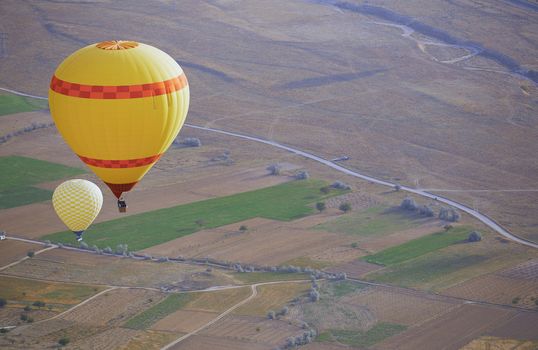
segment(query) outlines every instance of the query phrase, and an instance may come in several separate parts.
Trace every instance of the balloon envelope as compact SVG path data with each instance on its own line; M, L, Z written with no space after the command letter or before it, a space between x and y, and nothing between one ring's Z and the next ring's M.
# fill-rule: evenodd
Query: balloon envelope
M98 186L89 181L81 179L73 179L65 182L58 186L55 190L52 198L53 206L57 214L67 227L74 232L81 232L86 230L94 220L100 211L103 203L103 197L101 191Z
M189 104L189 87L183 70L172 57L155 47L131 41L109 41L90 45L77 51L65 59L54 72L49 91L49 103L52 116L60 133L71 148L88 167L109 186L117 198L133 188L166 150L177 136L185 120Z

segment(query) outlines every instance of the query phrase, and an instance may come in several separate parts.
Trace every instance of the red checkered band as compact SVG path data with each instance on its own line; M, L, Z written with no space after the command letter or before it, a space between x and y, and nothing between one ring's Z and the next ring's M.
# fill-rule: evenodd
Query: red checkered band
M57 93L74 97L96 99L120 99L139 98L155 96L171 93L182 89L188 85L186 75L182 74L177 77L165 81L145 84L117 86L109 86L87 85L73 83L61 80L55 76L52 77L50 88Z
M151 164L155 162L160 158L162 154L144 158L123 160L108 160L94 159L78 155L81 160L88 165L103 168L130 168L139 167Z

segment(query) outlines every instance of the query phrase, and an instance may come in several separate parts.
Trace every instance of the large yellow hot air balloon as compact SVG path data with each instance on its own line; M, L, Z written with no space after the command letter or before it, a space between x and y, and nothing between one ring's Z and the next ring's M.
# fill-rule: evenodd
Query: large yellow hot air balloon
M83 232L90 226L98 214L102 206L103 198L101 191L96 185L89 181L81 179L75 179L64 182L55 189L52 199L53 206L57 214L67 227L77 235L77 240L81 242Z
M167 149L176 137L185 120L189 104L189 87L182 69L172 57L155 47L131 41L106 41L82 48L65 59L54 72L49 91L49 102L51 113L59 131L69 146L92 171L108 185L117 198L134 187Z

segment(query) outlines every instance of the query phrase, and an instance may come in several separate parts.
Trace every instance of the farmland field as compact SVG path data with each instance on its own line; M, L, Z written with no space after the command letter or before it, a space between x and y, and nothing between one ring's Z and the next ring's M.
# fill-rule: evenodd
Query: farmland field
M533 350L538 348L538 341L509 339L496 337L487 336L483 336L479 338L472 341L461 348L460 350L482 350L486 349L507 350L511 350L515 349L520 350Z
M277 312L286 304L293 299L298 296L305 293L310 287L309 283L305 282L299 283L284 283L280 284L264 285L257 287L258 293L255 298L233 311L233 314L240 315L256 316L265 317L270 310Z
M176 339L180 337L183 334L179 333L162 332L147 330L149 331L139 331L135 336L130 339L128 343L118 348L118 350L158 350L162 347Z
M164 317L184 307L186 303L188 303L192 297L190 294L172 294L159 303L128 320L124 325L125 327L133 329L144 329L148 328Z
M366 262L382 265L392 265L416 258L423 255L448 246L458 243L463 243L467 238L471 230L469 227L459 226L450 230L438 232L434 234L416 239L400 245L392 247L372 255L367 256L363 258Z
M70 251L63 249L55 249L41 254L9 268L2 272L6 274L32 278L45 278L50 280L111 285L153 287L186 285L192 287L204 288L215 284L220 285L233 284L234 280L224 272L218 269L213 269L212 275L202 274L206 269L202 266L197 266L167 262L159 263L106 256L100 256L95 254Z
M325 230L331 232L348 234L360 237L365 236L370 236L374 235L378 237L392 233L396 231L414 228L426 221L423 217L417 216L396 208L378 207L373 207L360 211L351 213L315 227L317 229Z
M4 266L26 256L28 251L37 251L43 247L40 245L25 242L14 240L5 240L0 243L0 267Z
M42 100L10 94L8 93L0 92L0 116L5 115L22 112L44 109L48 107L48 101Z
M20 278L4 276L0 276L0 298L4 298L10 302L30 305L34 302L41 301L46 304L54 306L54 308L64 309L76 304L104 289L98 286L37 281Z
M368 347L384 340L405 330L407 327L401 325L388 323L379 323L366 331L331 330L325 331L318 336L317 341L322 342L329 342L334 341L343 344L360 347L363 346Z
M53 192L32 186L41 183L61 179L84 173L82 169L75 168L30 158L18 156L9 156L7 157L0 157L0 168L4 170L0 173L0 209L15 207L41 201L49 200Z
M132 250L139 250L191 234L203 228L212 228L245 220L249 218L258 217L279 220L290 220L304 216L314 211L308 204L332 195L325 195L318 190L325 185L323 181L306 180L296 181L254 191L192 203L131 216L97 224L91 228L91 233L86 236L87 243L91 245L95 244L101 247L112 246L127 242ZM72 242L72 234L68 232L62 232L41 237L56 242ZM342 192L334 190L332 196Z

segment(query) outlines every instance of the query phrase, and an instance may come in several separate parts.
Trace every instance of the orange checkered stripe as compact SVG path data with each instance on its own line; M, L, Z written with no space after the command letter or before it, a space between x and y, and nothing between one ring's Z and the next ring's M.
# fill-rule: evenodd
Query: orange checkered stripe
M157 161L163 154L158 154L158 155L142 158L137 159L119 160L108 160L94 159L78 155L81 160L88 165L96 167L105 168L130 168L139 167L151 164Z
M167 94L180 90L189 85L187 80L186 75L182 74L174 78L164 81L145 84L116 86L85 85L64 81L53 75L50 86L51 90L61 94L74 97L96 99L124 99L150 97Z

